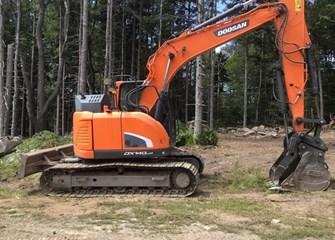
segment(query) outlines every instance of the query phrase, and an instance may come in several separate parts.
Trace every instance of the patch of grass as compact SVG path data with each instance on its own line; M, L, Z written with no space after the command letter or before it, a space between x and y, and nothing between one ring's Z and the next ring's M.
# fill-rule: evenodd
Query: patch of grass
M283 232L283 229L279 229L275 231L272 231L271 233L264 236L265 239L281 240L285 240L289 239L293 240L297 239L305 239L309 238L316 239L323 239L325 240L330 239L328 240L333 239L333 232L332 234L333 229L322 228L322 229L315 228L314 226L310 227L304 226L301 226L297 227L292 227L292 229L285 229Z
M13 191L9 189L5 188L0 188L0 199L7 199L16 197L23 198L21 197L26 197L28 196L28 192L26 191Z
M7 199L12 197L12 192L7 189L3 188L0 188L0 199Z
M165 202L161 205L157 207L159 207L165 210L162 214L157 214L153 220L161 224L164 223L174 223L179 224L179 225L192 223L196 221L200 221L201 217L200 218L201 211L203 208L202 204L197 204L197 201L185 199L181 200L180 200Z
M150 206L156 202L149 200L145 201L139 200L129 200L121 201L109 200L105 200L97 203L97 207L101 207L106 210L102 213L96 212L85 215L85 219L87 219L89 223L102 225L105 224L114 224L120 221L131 221L131 219L136 219L139 221L144 223L152 214L152 210L154 207Z
M98 207L103 207L107 210L101 214L97 213L90 214L84 218L90 218L89 222L97 223L95 222L98 221L102 224L112 223L117 221L124 220L131 221L131 219L136 218L141 224L154 231L155 227L151 228L150 226L164 225L164 229L170 230L170 224L174 225L188 225L197 222L209 225L218 225L216 216L211 216L205 215L202 213L208 210L213 210L219 214L226 212L242 216L248 216L248 217L260 214L260 212L264 211L269 207L263 202L258 202L240 198L215 199L199 198L192 199L174 199L163 201L150 200L128 201L119 202L113 201L105 201L98 203ZM121 211L125 209L124 213Z
M289 214L283 209L272 207L265 210L256 215L253 219L253 223L247 228L251 231L265 239L285 240L290 239L333 239L334 235L334 223L326 217L321 213L311 214L306 215L301 213L297 210L297 213L292 212ZM274 224L270 223L272 219L278 219L280 220L279 224ZM263 225L263 227L259 229L259 224Z
M226 190L234 191L249 190L263 191L267 191L269 187L267 180L267 177L262 174L260 169L256 167L246 168L241 167L237 164L231 173L228 173L226 177L224 178L223 185L222 187Z
M254 167L248 168L240 167L237 163L232 171L224 175L218 174L202 175L201 180L201 187L207 189L216 189L221 190L225 192L244 192L252 190L253 191L268 192L269 184L267 180L267 176L263 174L260 168Z
M141 202L136 205L134 209L133 207L133 212L135 216L135 218L139 219L140 221L144 221L148 219L148 218L152 216L153 210L152 212L153 207L151 205L151 201L147 201L145 202Z
M302 239L306 238L325 239L332 239L334 226L333 222L321 215L315 215L302 216L300 213L294 214L283 213L281 208L271 202L259 200L255 200L233 194L233 197L223 198L208 198L204 197L196 198L172 199L154 200L156 199L139 199L135 200L124 199L120 200L110 199L99 202L96 206L103 208L103 211L98 211L81 218L86 219L87 223L101 226L106 225L117 227L121 224L129 224L133 227L144 228L153 232L168 232L172 234L179 233L182 229L178 227L189 226L195 223L199 223L208 226L215 226L216 230L233 233L238 233L242 230L255 234L264 239ZM238 222L231 222L229 219L223 220L227 213L230 216L243 217L247 221ZM271 224L271 219L281 219L279 224Z
M309 213L308 216L302 217L292 216L288 216L283 219L283 223L292 226L291 232L292 236L292 239L300 239L304 238L311 237L319 239L333 239L334 221L329 220L328 218L323 216L320 212L314 215ZM284 239L286 235L284 233L281 239Z
M262 212L266 210L268 208L264 202L254 201L246 199L240 198L229 198L227 199L216 199L210 200L206 202L205 207L207 209L211 209L223 212L229 212L238 215L242 216L251 217L255 215L255 213Z

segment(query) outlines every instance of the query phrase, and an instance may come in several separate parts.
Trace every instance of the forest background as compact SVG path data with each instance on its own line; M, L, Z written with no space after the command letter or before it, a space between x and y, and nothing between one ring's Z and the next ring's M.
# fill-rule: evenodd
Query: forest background
M146 61L153 54L163 42L176 36L183 31L221 12L237 3L237 1L189 0L180 1L176 0L82 0L76 1L60 0L0 0L0 89L0 136L11 135L31 136L38 131L47 130L63 135L72 131L72 114L74 110L74 97L79 91L90 94L103 92L103 79L129 74L141 81L147 76ZM232 126L247 126L263 124L269 126L281 125L283 121L274 92L278 54L274 44L275 34L274 26L270 24L202 56L202 62L193 60L183 67L174 78L171 89L178 104L178 119L187 123L195 118L196 104L201 105L201 119L212 128ZM316 72L322 84L324 107L321 117L328 119L329 114L334 113L335 91L335 3L331 0L306 1L306 17L313 44ZM307 90L306 99L310 100L305 109L306 117L316 117L317 112L311 96ZM202 80L202 96L199 103L196 92L197 73Z

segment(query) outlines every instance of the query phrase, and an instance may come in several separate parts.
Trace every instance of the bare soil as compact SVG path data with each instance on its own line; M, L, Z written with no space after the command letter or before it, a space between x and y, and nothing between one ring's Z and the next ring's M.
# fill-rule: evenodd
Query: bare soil
M258 139L254 137L239 138L229 134L221 134L218 147L193 147L189 149L202 155L206 161L205 171L196 194L190 198L184 199L163 199L151 197L123 197L79 199L73 198L57 198L47 197L39 193L38 180L17 180L6 183L0 183L5 188L19 192L28 189L28 195L23 197L19 194L0 200L0 239L130 239L134 240L151 239L174 239L178 240L191 239L288 239L335 239L335 189L322 192L284 193L265 191L255 191L225 192L216 188L214 184L210 184L214 176L224 176L237 167L259 167L263 174L267 174L269 169L282 151L282 139L269 137ZM214 208L202 210L200 214L201 218L197 219L191 216L198 216L196 204L204 202L227 201L231 199L240 199L244 201L256 202L266 206L269 212L257 211L255 216L244 211L218 210ZM328 145L329 150L326 156L331 175L335 177L335 135L332 131L323 135L323 139ZM171 203L185 207L185 219L167 217L166 220L157 217L168 214ZM302 229L308 233L299 235L296 229ZM272 232L278 231L278 237L270 237ZM292 232L292 238L285 236L285 232ZM323 235L323 229L327 230L328 234ZM183 211L174 208L173 212ZM206 221L207 215L210 220Z

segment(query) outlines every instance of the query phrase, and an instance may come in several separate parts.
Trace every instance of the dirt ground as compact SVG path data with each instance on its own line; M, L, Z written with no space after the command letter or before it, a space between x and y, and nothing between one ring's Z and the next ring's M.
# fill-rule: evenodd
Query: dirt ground
M201 178L197 193L189 199L161 199L153 197L120 197L79 199L46 197L38 192L38 179L14 181L1 185L18 193L8 198L0 199L0 239L130 239L134 240L151 239L215 239L335 239L335 189L322 192L287 193L251 191L233 192L219 191L211 181L216 176L224 176L238 166L260 168L262 173L266 174L273 163L282 151L282 139L270 137L259 139L253 137L239 138L232 135L221 134L218 147L196 147L189 149L202 155L206 159L204 173L205 177ZM231 205L225 205L221 208L214 203L222 204L235 199L240 203L247 201L254 203L261 203L260 208L267 207L268 213L257 209L249 215L248 210L232 210ZM323 139L328 145L329 150L326 157L331 174L335 178L335 134L332 132L323 134ZM211 209L198 208L197 204L209 204ZM170 210L179 217L172 218L166 214ZM22 196L18 192L29 189L29 194ZM198 220L195 216L202 216ZM302 229L298 233L295 229Z

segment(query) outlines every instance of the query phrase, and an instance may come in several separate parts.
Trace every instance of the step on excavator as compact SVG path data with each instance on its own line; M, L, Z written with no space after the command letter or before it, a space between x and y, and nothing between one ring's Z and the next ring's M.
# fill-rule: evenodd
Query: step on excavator
M272 22L276 30L274 45L279 54L279 60L276 80L280 110L284 117L284 125L287 130L289 121L292 125L293 131L286 134L284 141L284 151L270 169L269 176L274 188L294 190L326 190L330 184L331 178L324 156L328 146L319 138L322 127L326 122L322 118L310 119L304 117L304 94L307 81L311 82L313 94L318 101L319 96L318 83L313 65L311 53L311 44L306 25L304 13L304 0L279 0L275 2L259 4L252 0L238 5L194 27L187 29L178 36L167 41L150 57L147 63L148 75L144 82L136 81L130 75L118 81L106 80L107 89L106 94L94 95L78 95L75 100L76 110L73 116L73 144L23 154L18 176L21 178L42 171L40 181L41 191L48 195L83 197L120 194L138 194L174 197L190 196L196 189L200 175L204 168L204 162L201 157L193 153L182 151L175 148L176 121L173 99L169 92L169 86L176 72L187 63L199 55ZM305 124L313 125L310 130L305 130Z

